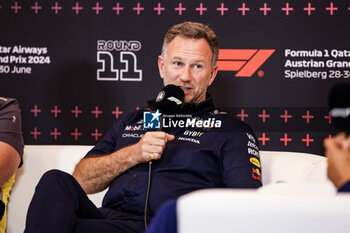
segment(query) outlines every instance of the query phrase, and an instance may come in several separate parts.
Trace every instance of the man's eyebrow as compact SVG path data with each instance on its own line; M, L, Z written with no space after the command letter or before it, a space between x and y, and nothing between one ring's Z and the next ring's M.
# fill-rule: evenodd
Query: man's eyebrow
M205 64L206 64L206 63L205 59L198 59L192 62L194 64L198 63ZM175 57L171 57L171 59L172 61L177 60L182 61L183 59L184 58L177 56L173 56Z
M182 58L177 56L171 58L173 59L176 60L174 59L181 60L182 60Z

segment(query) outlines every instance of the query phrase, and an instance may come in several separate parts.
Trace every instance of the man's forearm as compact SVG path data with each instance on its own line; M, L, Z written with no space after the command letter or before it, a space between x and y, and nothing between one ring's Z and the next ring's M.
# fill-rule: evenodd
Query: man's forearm
M155 160L160 159L167 142L173 140L174 136L161 131L154 131L152 132L148 132L142 137L138 143L125 147L108 155L85 158L78 163L73 174L73 175L83 188L86 193L89 194L99 192L107 188L112 181L118 176L130 168L138 164L147 162L153 159Z
M139 163L136 158L133 154L138 152L134 149L135 145L132 145L121 149L108 155L92 157L82 159L77 165L73 174L75 178L79 183L87 194L97 193L107 188L112 181L114 179L128 169L138 164Z

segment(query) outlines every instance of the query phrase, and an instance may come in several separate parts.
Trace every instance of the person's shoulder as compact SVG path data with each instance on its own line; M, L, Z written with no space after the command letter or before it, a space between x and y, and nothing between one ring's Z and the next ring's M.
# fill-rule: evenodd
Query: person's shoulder
M18 103L18 101L14 98L4 97L0 97L0 110L7 108L12 108L17 109L19 108Z

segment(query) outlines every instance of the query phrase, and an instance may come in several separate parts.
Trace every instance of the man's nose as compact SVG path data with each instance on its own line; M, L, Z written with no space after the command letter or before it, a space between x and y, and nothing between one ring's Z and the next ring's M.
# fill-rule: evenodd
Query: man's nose
M192 78L191 72L191 68L189 66L185 66L180 76L180 80L184 82L190 82Z

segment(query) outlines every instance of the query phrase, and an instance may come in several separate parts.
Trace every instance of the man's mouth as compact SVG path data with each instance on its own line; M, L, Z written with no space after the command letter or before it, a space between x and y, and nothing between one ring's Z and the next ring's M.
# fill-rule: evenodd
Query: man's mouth
M181 86L180 87L185 93L185 95L187 91L188 92L193 89L189 87L185 87Z

